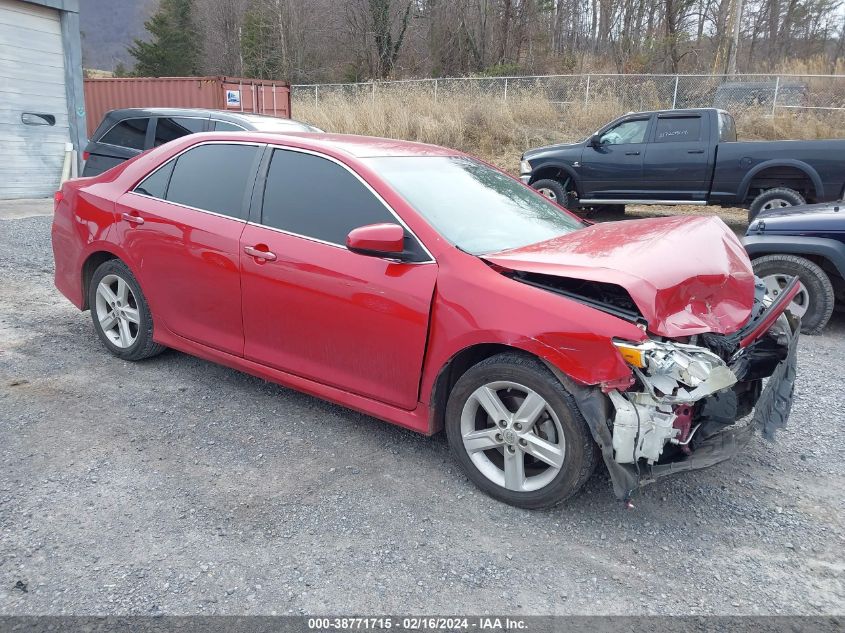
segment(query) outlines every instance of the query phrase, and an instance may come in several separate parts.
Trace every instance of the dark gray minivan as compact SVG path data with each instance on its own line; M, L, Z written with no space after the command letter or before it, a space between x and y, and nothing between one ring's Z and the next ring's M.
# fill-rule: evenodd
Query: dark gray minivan
M212 131L235 131L248 130L270 132L323 132L318 128L296 120L247 113L200 109L170 108L129 108L109 111L104 117L90 139L83 155L85 162L82 176L95 176L147 150L188 134Z

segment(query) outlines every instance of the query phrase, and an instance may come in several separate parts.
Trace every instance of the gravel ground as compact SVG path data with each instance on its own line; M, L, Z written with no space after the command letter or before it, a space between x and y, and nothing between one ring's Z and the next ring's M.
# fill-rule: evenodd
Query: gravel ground
M757 437L745 455L712 469L684 475L644 488L631 511L613 499L607 475L598 472L578 497L551 511L529 512L505 506L482 495L455 469L443 437L427 438L219 366L174 352L134 365L108 355L94 336L88 313L80 313L53 288L48 217L12 211L0 220L0 614L299 614L303 613L718 614L838 614L845 613L843 519L842 367L845 362L845 315L839 313L823 336L802 338L797 393L790 424L772 445Z

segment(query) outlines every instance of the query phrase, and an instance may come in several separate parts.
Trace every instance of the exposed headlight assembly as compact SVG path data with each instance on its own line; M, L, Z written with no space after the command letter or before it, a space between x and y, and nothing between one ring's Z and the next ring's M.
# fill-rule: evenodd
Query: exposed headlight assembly
M677 343L649 341L639 344L622 341L613 341L622 357L633 369L652 397L663 402L674 403L691 403L722 389L732 386L738 379L720 357L703 347Z
M532 167L528 160L522 159L520 162L520 175L529 174L532 172Z
M620 463L632 463L642 458L652 463L659 458L667 441L684 445L695 431L689 429L689 405L736 383L737 378L720 357L706 349L697 346L677 343L652 341L641 343L614 340L614 345L643 385L645 391L608 392L615 409L613 436L615 460ZM679 415L686 419L686 425L679 422Z

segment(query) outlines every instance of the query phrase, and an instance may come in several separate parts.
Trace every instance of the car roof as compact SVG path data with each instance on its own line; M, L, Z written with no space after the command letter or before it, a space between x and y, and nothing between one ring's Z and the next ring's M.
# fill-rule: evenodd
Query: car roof
M201 118L214 117L221 120L243 123L254 123L260 119L287 121L295 121L291 119L249 112L235 112L231 111L201 108L144 107L130 108L116 109L109 112L107 116L113 119L123 119L135 117L150 117L154 116L177 117L197 117Z
M278 145L287 142L292 146L330 154L339 152L357 158L385 157L442 156L466 156L461 151L430 144L385 138L344 134L297 132L289 131L271 132L245 131L243 132L208 132L189 135L193 143L228 140L241 142L248 141Z
M684 109L669 109L645 111L632 111L623 116L662 114L669 114L681 116L688 114L699 114L710 111L726 112L717 108L686 108Z

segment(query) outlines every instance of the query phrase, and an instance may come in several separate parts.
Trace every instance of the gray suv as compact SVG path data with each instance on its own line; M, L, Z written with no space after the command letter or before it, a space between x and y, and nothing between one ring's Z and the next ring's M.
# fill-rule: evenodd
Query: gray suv
M294 120L254 114L202 109L166 108L133 108L108 111L92 136L83 155L85 162L82 176L95 176L147 150L188 134L212 131L237 131L248 130L270 132L323 132L319 128Z

